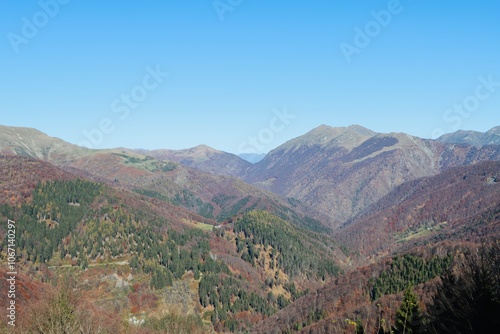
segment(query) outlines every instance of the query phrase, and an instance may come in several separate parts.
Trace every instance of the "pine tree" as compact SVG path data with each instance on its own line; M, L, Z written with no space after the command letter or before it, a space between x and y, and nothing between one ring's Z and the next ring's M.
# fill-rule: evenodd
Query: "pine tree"
M396 314L396 322L394 332L396 334L413 334L417 333L421 325L422 317L422 313L419 306L418 301L417 295L413 292L411 286L405 290L403 300L400 308Z

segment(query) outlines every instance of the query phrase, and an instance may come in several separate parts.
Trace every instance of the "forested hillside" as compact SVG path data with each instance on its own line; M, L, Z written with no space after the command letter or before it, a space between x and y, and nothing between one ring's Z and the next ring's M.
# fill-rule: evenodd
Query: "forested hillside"
M253 327L252 333L293 333L314 334L347 333L359 334L368 333L386 334L393 333L496 333L500 323L497 316L500 306L499 281L500 249L498 241L491 241L480 247L469 244L456 245L444 244L432 249L426 248L419 251L398 256L380 263L361 268L339 277L323 287L306 295L293 304Z
M332 251L329 240L326 236L300 228L268 212L253 210L223 227L196 222L197 216L160 199L144 200L148 198L120 188L116 189L104 184L77 178L56 169L44 171L36 167L32 173L46 173L46 180L39 181L34 185L22 175L18 188L31 189L31 194L4 202L0 207L0 220L16 220L17 250L17 261L22 272L30 273L29 277L56 285L56 273L71 273L75 287L89 295L97 309L113 306L119 310L109 317L125 320L134 315L153 325L157 318L145 314L160 314L168 308L169 293L187 296L191 301L171 300L183 304L194 321L189 322L201 331L207 326L222 330L236 331L251 327L255 322L273 314L291 303L305 292L303 282L321 282L338 273L339 267L331 258ZM28 165L44 164L25 158L8 158L2 163L10 165L16 162ZM101 280L95 284L84 283L97 277L112 277L117 283L113 286ZM3 260L7 245L6 228L2 225L0 234L3 238L1 252ZM249 266L254 278L249 280L238 273L239 268ZM32 291L26 291L26 301L42 300L46 294L40 296ZM212 248L213 242L228 245L223 249ZM10 173L10 185L17 184L8 168L3 173ZM234 254L227 262L221 252ZM259 277L271 277L264 283ZM272 264L265 255L272 254ZM99 297L93 292L103 291ZM262 256L257 255L259 248Z
M482 238L499 236L500 232L500 183L497 178L500 173L500 162L486 161L470 166L455 167L435 176L422 178L408 182L396 188L389 194L357 216L351 219L335 232L340 240L348 246L367 255L373 255L399 249L409 249L416 246L448 239L461 240L472 240L479 243Z
M234 224L235 240L238 254L246 261L254 265L259 264L274 272L274 276L279 276L279 270L290 277L305 275L324 279L339 272L339 268L331 258L332 256L329 240L323 239L323 243L317 243L321 237L305 230L301 231L287 222L273 215L263 211L254 211L246 214Z

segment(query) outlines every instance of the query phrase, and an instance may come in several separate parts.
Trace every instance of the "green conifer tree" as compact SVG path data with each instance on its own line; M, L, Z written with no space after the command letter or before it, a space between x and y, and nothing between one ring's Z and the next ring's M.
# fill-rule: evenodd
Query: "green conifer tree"
M394 330L394 334L413 334L417 333L421 325L422 317L422 313L419 306L417 295L415 294L410 286L405 290L403 300L400 308L396 314L396 322Z

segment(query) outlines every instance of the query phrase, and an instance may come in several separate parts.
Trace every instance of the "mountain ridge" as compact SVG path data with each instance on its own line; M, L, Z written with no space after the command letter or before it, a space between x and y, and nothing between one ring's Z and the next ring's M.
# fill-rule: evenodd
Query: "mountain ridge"
M450 167L486 160L500 160L500 147L492 145L481 147L451 144L417 137L402 133L378 133L358 125L343 127L331 127L323 124L300 136L288 141L269 152L260 162L252 164L235 155L214 149L205 145L183 150L133 150L129 149L93 150L78 147L34 131L33 140L24 137L28 143L21 141L14 130L0 133L0 151L20 154L43 159L47 161L96 172L95 167L108 169L107 176L119 179L120 173L130 173L138 177L145 176L153 170L169 170L177 164L213 175L236 177L247 183L278 195L283 198L290 198L312 208L329 222L330 227L337 226L387 194L395 187L407 181L421 177L435 175ZM107 165L103 154L107 154L113 164ZM121 155L128 156L121 162L115 158ZM100 163L93 167L90 160ZM184 183L182 179L176 177L177 182ZM37 140L45 144L34 145ZM34 130L22 130L27 133ZM497 131L499 127L490 130Z
M5 154L12 154L25 156L40 159L46 161L52 160L61 163L91 154L92 150L84 148L68 143L61 139L50 136L34 128L18 127L12 127L0 125L0 153Z
M407 181L421 177L435 175L450 167L486 160L500 160L500 147L490 146L479 148L468 145L459 146L416 137L403 133L391 133L387 134L362 131L358 128L333 128L323 125L274 149L259 163L251 166L241 178L247 182L271 191L285 197L291 197L306 203L330 216L332 226L336 226L387 194L395 187ZM350 144L345 144L346 137L350 140Z
M323 124L302 135L288 141L268 153L272 153L278 149L283 149L287 150L292 149L298 145L304 145L311 146L315 145L326 146L340 146L345 147L348 149L360 144L365 140L377 134L378 133L358 125L352 125L345 127L333 127Z
M500 145L500 126L496 126L485 132L474 131L470 130L459 130L453 133L445 134L435 140L442 142L454 144L466 144L480 147L486 145Z
M183 165L203 171L219 175L237 176L244 172L251 164L251 163L236 155L215 149L203 144L191 148L178 150L161 149L157 150L133 150L131 151L151 156L157 159L174 161Z

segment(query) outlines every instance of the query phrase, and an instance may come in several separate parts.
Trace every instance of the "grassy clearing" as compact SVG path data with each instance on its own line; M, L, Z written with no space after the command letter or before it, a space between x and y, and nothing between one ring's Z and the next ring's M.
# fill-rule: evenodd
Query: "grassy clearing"
M144 157L140 156L130 156L125 154L117 153L112 153L122 158L125 165L136 167L136 168L146 170L151 172L155 172L159 171L166 172L173 171L177 166L176 164L169 161L160 161L148 156Z
M435 222L426 222L416 227L410 228L400 233L396 233L395 236L396 240L401 243L406 242L411 240L428 236L432 234L436 231L440 231L447 222L433 223Z
M214 226L210 224L207 224L199 222L187 220L184 220L185 223L190 226L204 231L212 231Z

